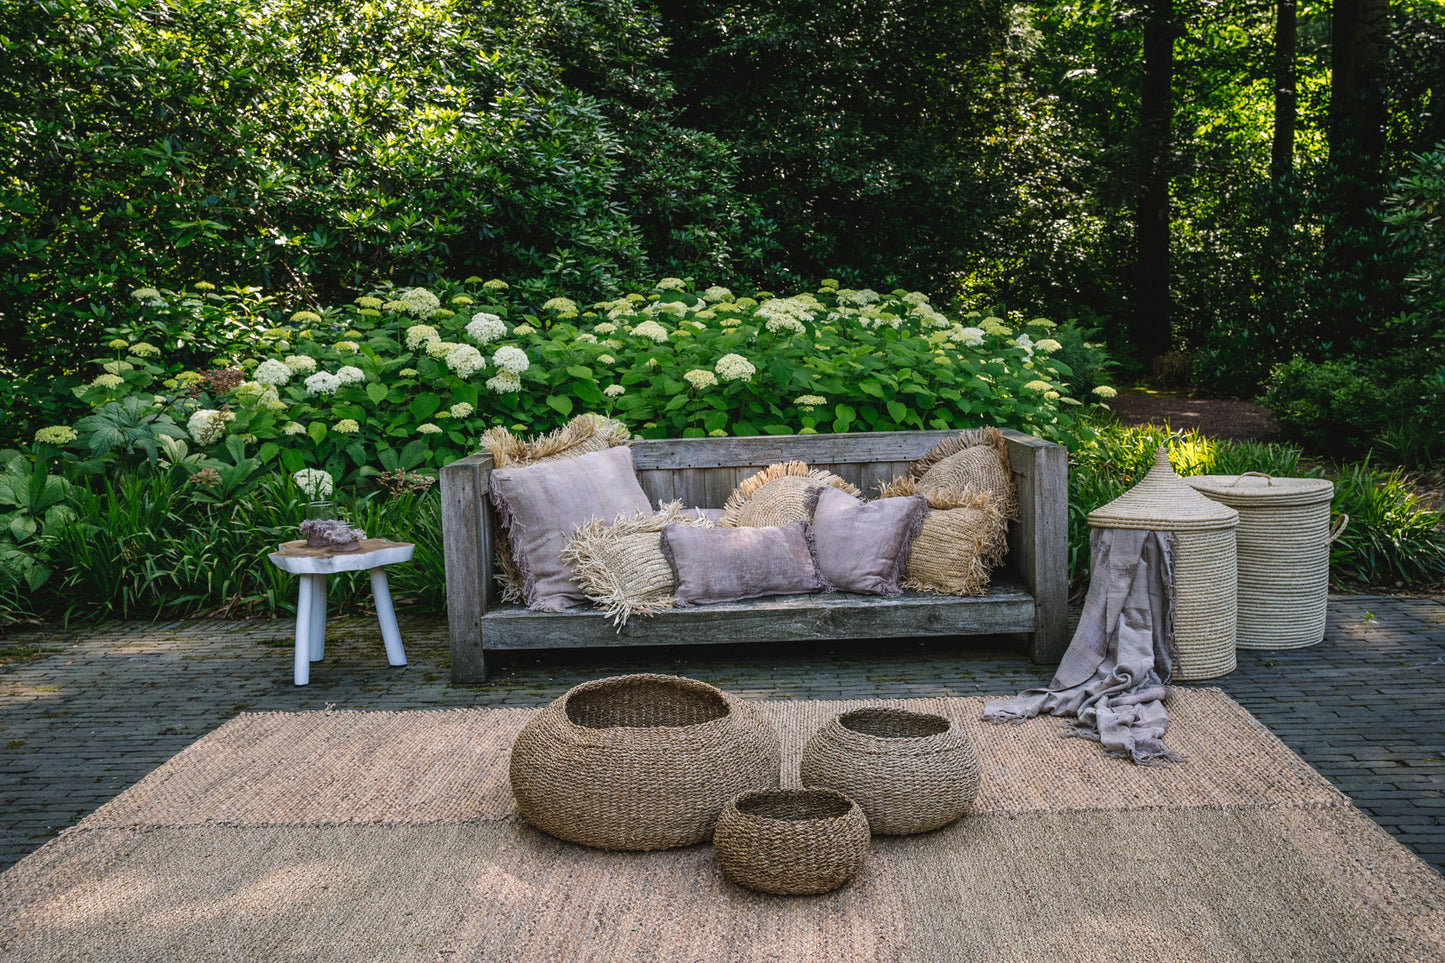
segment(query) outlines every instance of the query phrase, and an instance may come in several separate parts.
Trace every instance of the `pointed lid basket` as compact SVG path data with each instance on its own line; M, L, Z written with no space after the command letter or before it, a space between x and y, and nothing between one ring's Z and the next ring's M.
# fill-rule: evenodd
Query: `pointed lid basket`
M1208 531L1237 527L1240 516L1235 509L1211 500L1195 490L1175 473L1170 464L1167 449L1161 446L1156 453L1154 465L1139 484L1118 498L1090 513L1088 521L1092 527L1157 530L1177 532Z

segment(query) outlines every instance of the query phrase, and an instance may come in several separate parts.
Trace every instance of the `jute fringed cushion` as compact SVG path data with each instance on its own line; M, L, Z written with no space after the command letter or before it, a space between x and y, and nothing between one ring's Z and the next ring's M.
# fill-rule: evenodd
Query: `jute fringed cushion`
M856 497L862 493L857 488L831 472L821 469L811 469L803 462L775 463L742 481L725 503L723 517L717 526L728 528L778 526L794 521L807 521L811 515L806 503L810 489L822 485L829 485Z
M622 423L596 414L582 414L554 432L522 441L501 425L490 429L481 436L481 446L492 455L495 468L516 467L569 458L627 443L630 434ZM505 525L498 527L495 546L497 579L503 602L525 602L524 578L515 560L512 546Z
M868 822L860 807L845 795L830 789L769 789L745 793L727 803L718 820L714 840L715 856L724 875L735 883L759 891L782 895L820 894L837 888L855 877L865 863L870 837Z
M964 735L945 717L880 706L852 711L833 718L808 741L802 754L800 772L804 787L835 789L857 802L867 817L871 831L875 835L922 833L940 827L964 815L976 797L980 786L980 763L977 753Z
M661 550L661 534L664 526L675 523L700 527L711 527L705 517L684 510L680 500L661 506L657 513L639 513L610 522L595 520L579 527L562 552L562 558L575 566L576 576L589 600L603 609L616 626L625 625L631 615L650 615L675 607L673 569Z
M986 593L992 568L1000 564L1007 550L1006 521L991 494L971 490L939 489L925 495L929 508L918 534L914 539L902 586L916 591L953 595L979 595ZM904 478L894 483L892 497L907 497L917 493L916 483Z
M991 494L1006 519L1017 518L1017 504L1006 443L1001 431L997 427L967 430L940 443L913 463L905 477L916 483L916 491L922 494L947 489L971 489ZM894 494L885 487L887 494Z
M525 441L519 439L503 426L493 427L481 436L481 446L492 455L495 468L523 466L568 458L628 443L629 430L620 422L598 415L588 413L575 417L564 426L548 434L533 437Z
M537 829L563 840L608 850L657 850L709 842L723 805L745 791L778 787L780 774L780 744L777 732L761 712L737 698L696 680L644 673L598 680L577 686L545 708L517 735L510 757L510 784L522 816Z

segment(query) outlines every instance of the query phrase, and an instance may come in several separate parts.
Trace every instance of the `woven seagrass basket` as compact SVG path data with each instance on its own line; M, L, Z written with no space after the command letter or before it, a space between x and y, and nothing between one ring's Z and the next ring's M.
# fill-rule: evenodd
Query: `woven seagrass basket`
M980 783L980 761L972 744L944 717L893 708L880 707L855 710L833 718L811 737L801 756L800 773L804 787L835 789L856 801L867 817L871 832L876 835L900 835L924 832L941 827L964 814L976 798Z
M558 838L608 850L658 850L707 842L725 803L744 791L779 786L780 744L775 728L757 709L699 680L641 673L580 684L545 708L516 736L510 759L510 782L521 814L536 828Z
M819 894L838 888L856 876L864 864L870 840L868 821L858 804L841 793L828 789L768 789L744 793L724 805L713 837L716 857L725 877L740 885L764 892L783 895Z
M1171 469L1166 448L1156 451L1155 463L1140 483L1120 497L1090 513L1088 521L1092 527L1154 530L1173 532L1175 681L1195 681L1215 678L1231 672L1236 666L1236 556L1235 531L1240 519L1236 510L1212 501L1195 491Z
M1237 647L1248 649L1290 649L1310 646L1321 642L1325 634L1330 545L1343 531L1346 516L1332 532L1329 517L1334 485L1329 480L1310 478L1278 478L1258 473L1238 475L1209 475L1186 478L1186 482L1206 497L1238 511L1237 546Z

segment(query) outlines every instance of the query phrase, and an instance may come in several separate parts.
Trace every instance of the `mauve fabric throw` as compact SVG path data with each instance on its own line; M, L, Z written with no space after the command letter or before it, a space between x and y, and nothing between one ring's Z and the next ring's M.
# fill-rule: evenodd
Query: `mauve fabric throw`
M987 702L982 718L991 722L1018 722L1043 713L1077 718L1063 733L1096 740L1112 755L1126 756L1139 765L1182 761L1180 756L1164 747L1162 740L1170 722L1163 702L1168 698L1173 658L1173 576L1172 535L1167 532L1096 527L1091 536L1091 580L1078 629L1048 688L1027 690L1014 698Z
M619 446L566 459L516 468L495 469L490 475L490 494L506 527L523 580L525 597L530 609L541 611L560 611L588 601L571 565L560 556L574 530L593 519L611 520L620 516L649 512L652 506L637 480L633 455L629 447Z
M676 604L680 607L774 595L801 594L825 591L831 588L819 570L808 523L797 521L779 526L731 528L701 528L675 523L663 528L661 546L674 571Z
M833 487L821 486L811 491L809 504L819 567L824 577L839 591L888 596L896 596L902 593L899 581L907 565L913 541L920 532L928 507L923 495L889 498L866 502Z

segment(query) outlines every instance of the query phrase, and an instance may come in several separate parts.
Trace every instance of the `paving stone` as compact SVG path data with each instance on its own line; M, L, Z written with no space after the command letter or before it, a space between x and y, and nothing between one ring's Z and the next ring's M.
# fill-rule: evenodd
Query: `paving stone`
M504 661L484 686L450 686L445 619L399 615L409 666L387 667L374 620L337 618L328 624L326 658L312 668L311 685L292 686L292 620L120 622L70 632L53 625L14 634L15 640L44 646L44 658L0 665L0 869L9 866L134 783L185 746L242 712L335 708L389 710L466 706L540 706L585 680L640 670L693 676L753 698L902 698L942 695L1008 695L1049 682L1053 668L1029 664L1020 645L1005 639L944 639L753 646L738 644L520 654ZM1240 651L1235 673L1209 682L1232 696L1386 829L1438 870L1445 869L1445 598L1342 596L1330 599L1325 641L1311 648L1281 651Z

